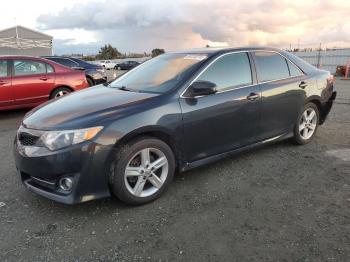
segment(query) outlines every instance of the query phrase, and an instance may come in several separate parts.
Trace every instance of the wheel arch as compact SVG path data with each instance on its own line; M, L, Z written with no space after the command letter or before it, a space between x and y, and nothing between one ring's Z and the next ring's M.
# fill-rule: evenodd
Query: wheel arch
M323 124L323 123L325 119L326 115L324 111L324 109L321 102L321 98L318 96L312 96L307 99L306 103L312 103L316 105L318 109L320 116L319 123L320 125Z
M178 169L182 162L181 163L182 156L180 146L180 142L173 138L176 136L170 131L168 129L156 126L147 126L149 127L144 127L134 130L127 134L123 136L115 143L114 148L115 148L114 153L117 153L120 149L131 141L137 139L141 137L149 137L158 139L162 141L168 145L174 153L176 169ZM113 155L111 155L108 161L113 161Z
M91 76L86 74L86 79L88 79L92 81L93 85L95 85L96 84L94 80Z

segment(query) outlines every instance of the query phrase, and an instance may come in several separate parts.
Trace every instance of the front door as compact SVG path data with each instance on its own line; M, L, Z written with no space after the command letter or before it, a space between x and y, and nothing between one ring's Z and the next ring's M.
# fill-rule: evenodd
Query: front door
M3 59L1 60L0 61L0 107L6 107L12 105L12 104L14 100L13 95L13 91L11 87L11 80L9 62L8 60Z
M256 136L258 129L260 118L260 91L258 85L254 84L249 57L246 52L226 54L218 58L197 77L196 81L200 80L209 81L216 84L218 92L215 94L199 97L186 97L186 92L180 99L180 103L183 115L186 156L188 162L192 162L197 160L228 151L251 144L257 141Z

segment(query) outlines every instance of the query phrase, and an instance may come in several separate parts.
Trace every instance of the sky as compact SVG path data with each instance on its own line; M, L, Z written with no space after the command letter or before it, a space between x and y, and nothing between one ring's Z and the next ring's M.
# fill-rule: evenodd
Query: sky
M206 45L215 46L231 46L266 45L285 49L290 47L315 48L321 43L323 47L350 47L350 0L209 0L58 0L54 1L42 0L33 0L29 1L21 0L14 1L2 0L1 9L0 30L17 24L44 32L54 37L54 53L59 54L81 53L88 54L97 53L100 47L105 44L110 43L123 53L134 52L149 52L154 48L162 48L170 50L205 47Z

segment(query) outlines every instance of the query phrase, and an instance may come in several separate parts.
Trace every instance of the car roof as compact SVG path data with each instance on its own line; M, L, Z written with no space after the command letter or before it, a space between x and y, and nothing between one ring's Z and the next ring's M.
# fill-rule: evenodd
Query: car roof
M251 51L257 50L261 50L272 51L281 52L282 50L276 48L264 46L249 46L247 47L227 47L223 48L217 47L199 48L183 50L172 51L167 53L177 53L182 54L180 53L187 54L185 53L194 54L208 54L212 55L229 52Z
M65 56L41 56L41 58L55 58L70 59L76 59L71 57Z

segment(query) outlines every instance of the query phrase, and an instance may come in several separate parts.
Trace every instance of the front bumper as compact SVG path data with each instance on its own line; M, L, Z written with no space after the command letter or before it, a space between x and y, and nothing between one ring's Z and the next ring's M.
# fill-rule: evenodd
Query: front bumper
M97 144L93 142L87 142L54 152L48 155L34 156L28 156L24 147L15 138L14 147L14 154L16 167L23 183L30 190L40 195L56 201L67 204L73 204L101 198L109 197L110 193L108 181L108 173L110 164L109 157L114 149L110 147ZM59 186L59 180L67 176L73 180L73 185L71 191L64 191Z

